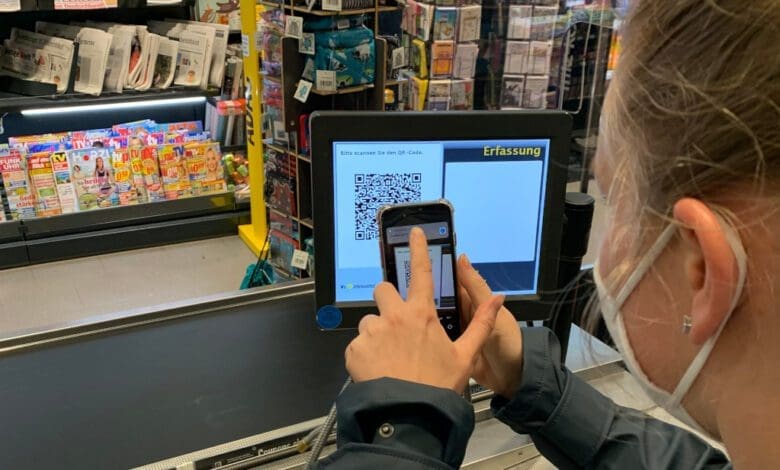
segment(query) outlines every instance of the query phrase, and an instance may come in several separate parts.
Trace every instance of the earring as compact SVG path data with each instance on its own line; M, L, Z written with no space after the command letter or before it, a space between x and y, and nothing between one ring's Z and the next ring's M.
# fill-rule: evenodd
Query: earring
M687 335L690 333L692 326L692 319L689 315L684 315L683 318L683 325L682 330L683 334Z

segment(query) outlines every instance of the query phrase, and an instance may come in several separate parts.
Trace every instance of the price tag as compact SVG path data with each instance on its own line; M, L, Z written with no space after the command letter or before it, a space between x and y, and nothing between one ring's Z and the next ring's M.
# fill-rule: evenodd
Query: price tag
M299 269L306 270L308 266L309 254L305 251L299 250L294 250L291 262L291 266Z
M341 11L342 9L342 0L322 0L322 9L328 11Z
M341 18L337 20L337 29L341 30L344 29L349 29L350 27L350 22L349 18Z
M285 19L285 36L294 38L301 39L303 32L303 18L294 16L287 16Z
M250 53L250 51L249 36L245 34L242 34L241 39L241 44L243 57L249 57Z
M406 57L406 49L403 47L399 47L392 50L392 69L396 69L404 67L408 65Z
M294 97L297 100L305 104L307 100L312 88L312 83L303 79L299 81Z
M299 40L299 52L303 54L315 55L315 37L314 33L302 33L302 37Z
M337 91L336 82L336 71L318 70L316 72L316 85L318 90L327 91Z

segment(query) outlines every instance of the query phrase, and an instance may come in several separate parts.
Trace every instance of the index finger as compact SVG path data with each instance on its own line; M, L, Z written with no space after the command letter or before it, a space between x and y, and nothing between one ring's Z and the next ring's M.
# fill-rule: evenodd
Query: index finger
M414 299L428 303L433 304L434 300L433 294L434 284L432 274L432 269L428 249L427 241L424 232L419 227L415 227L411 230L409 243L410 247L410 282L407 299L410 300Z

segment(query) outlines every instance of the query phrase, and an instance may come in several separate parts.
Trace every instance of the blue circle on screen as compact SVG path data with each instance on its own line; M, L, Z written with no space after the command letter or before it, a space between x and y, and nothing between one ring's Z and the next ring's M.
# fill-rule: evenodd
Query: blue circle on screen
M439 234L443 236L444 234L445 236L447 232L447 228L444 226L443 226L439 228Z
M319 309L316 315L316 319L318 326L322 329L327 330L334 329L340 326L343 318L342 312L336 306L328 305Z

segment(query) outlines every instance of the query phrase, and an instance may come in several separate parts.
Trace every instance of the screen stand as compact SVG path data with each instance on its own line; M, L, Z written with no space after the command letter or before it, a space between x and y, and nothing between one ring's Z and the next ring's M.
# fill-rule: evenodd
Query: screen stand
M588 287L581 281L585 276L581 275L582 260L587 251L595 204L595 199L586 194L573 192L566 194L560 255L558 261L558 287L561 292L549 320L545 321L544 325L552 330L559 339L561 347L562 362L565 362L572 324L575 318L581 320L592 291L592 283Z

